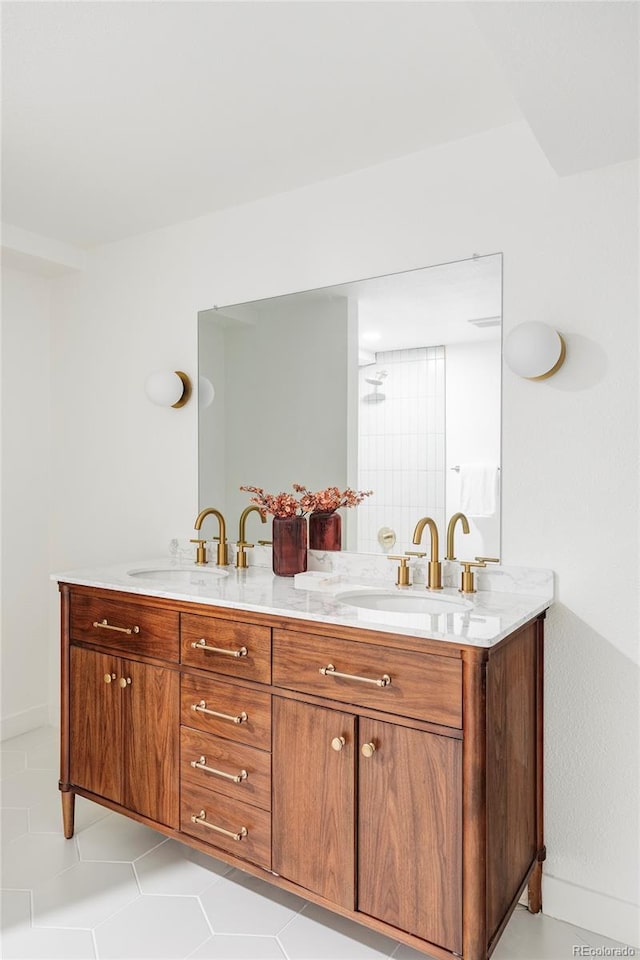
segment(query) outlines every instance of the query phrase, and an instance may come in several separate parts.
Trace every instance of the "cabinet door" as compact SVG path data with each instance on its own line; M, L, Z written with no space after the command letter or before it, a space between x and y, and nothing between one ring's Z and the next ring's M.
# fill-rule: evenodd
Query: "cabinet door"
M122 659L121 674L127 682L125 687L118 686L124 717L124 748L122 754L124 768L123 805L161 823L178 828L179 818L178 763L179 737L179 674L171 670Z
M378 721L361 718L359 726L359 745L373 745L359 761L358 910L414 934L451 951L461 952L462 853L461 780L461 741Z
M273 848L272 869L277 873L337 904L353 909L355 905L355 825L354 792L355 770L355 719L350 715L300 702L273 697Z
M70 719L71 741L70 776L72 783L113 801L121 802L122 784L122 716L120 690L117 681L120 676L120 660L116 657L72 646L71 651Z

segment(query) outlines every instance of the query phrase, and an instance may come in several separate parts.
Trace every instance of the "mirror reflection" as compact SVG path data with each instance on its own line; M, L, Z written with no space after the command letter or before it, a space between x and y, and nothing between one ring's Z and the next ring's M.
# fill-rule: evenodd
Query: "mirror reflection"
M460 509L469 517L471 534L457 539L457 557L500 556L500 452L502 255L497 254L247 303L213 308L199 313L199 375L215 387L214 400L202 390L199 419L199 507L216 505L230 521L230 539L235 539L233 522L249 501L240 485L257 485L274 494L297 482L316 490L330 485L375 491L358 508L343 512L343 549L373 554L418 549L410 542L417 519L433 516L444 538L448 518ZM269 527L260 526L248 536L270 539Z

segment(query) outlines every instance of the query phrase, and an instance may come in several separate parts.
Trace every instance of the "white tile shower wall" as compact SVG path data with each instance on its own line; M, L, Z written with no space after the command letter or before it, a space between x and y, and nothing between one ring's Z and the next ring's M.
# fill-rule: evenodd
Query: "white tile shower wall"
M438 346L379 352L374 365L361 367L359 373L359 420L358 483L359 489L372 489L375 493L358 508L358 552L379 553L378 531L385 526L394 529L397 539L393 551L410 547L414 527L419 517L431 515L442 528L445 506L444 466L445 462L445 347ZM366 380L381 379L381 386L375 386Z

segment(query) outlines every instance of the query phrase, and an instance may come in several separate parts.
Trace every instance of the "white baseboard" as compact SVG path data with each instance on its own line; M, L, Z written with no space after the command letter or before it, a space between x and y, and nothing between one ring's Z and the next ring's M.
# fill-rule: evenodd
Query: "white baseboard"
M634 947L640 947L640 905L618 899L594 890L588 889L543 873L543 886L542 897L544 914Z
M25 711L5 717L0 720L0 740L6 740L30 731L39 727L49 725L50 721L50 712L47 703Z

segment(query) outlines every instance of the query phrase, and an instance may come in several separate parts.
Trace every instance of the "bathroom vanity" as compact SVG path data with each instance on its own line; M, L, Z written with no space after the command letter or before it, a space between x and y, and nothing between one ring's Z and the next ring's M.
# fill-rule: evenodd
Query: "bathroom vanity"
M62 604L62 708L60 785L65 837L74 834L74 796L85 797L435 957L481 960L490 954L527 883L531 911L541 907L542 819L542 678L544 597L473 599L481 634L493 609L496 625L491 638L474 636L473 616L445 614L441 631L372 623L330 598L293 589L264 570L251 569L201 586L174 586L97 573L59 576Z

